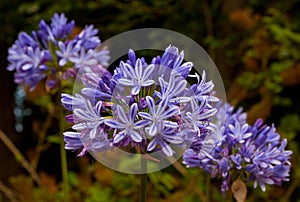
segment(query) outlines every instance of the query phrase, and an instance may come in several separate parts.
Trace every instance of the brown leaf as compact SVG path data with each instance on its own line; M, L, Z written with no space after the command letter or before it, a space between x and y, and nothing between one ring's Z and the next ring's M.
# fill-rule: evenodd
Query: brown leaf
M244 182L239 178L235 181L234 181L231 187L231 190L237 202L244 202L246 201L247 193L247 188Z

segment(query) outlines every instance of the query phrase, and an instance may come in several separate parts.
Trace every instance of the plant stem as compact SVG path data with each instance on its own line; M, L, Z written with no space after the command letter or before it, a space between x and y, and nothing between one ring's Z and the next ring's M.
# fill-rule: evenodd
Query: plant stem
M211 201L211 197L210 199L211 195L211 189L210 191L211 187L211 177L208 175L207 174L205 181L206 179L206 184L205 182L206 188L206 197L208 202Z
M67 159L66 155L66 151L64 147L65 143L63 138L61 138L60 147L61 166L61 167L63 182L64 198L64 202L69 202L69 191L68 174ZM62 107L59 104L59 135L63 136L62 135L64 131L64 116ZM57 96L60 96L60 92L59 95Z
M41 186L41 181L38 175L35 170L26 159L13 143L6 135L1 129L0 132L0 138L4 143L10 150L14 155L15 157L29 173L35 182L40 186Z
M141 161L141 167L142 173L140 177L140 200L138 201L142 202L146 202L146 198L147 182L147 159L144 159L142 156Z

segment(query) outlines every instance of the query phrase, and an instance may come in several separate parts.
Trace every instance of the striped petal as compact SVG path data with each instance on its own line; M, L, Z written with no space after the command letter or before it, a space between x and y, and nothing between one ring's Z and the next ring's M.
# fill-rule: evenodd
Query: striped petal
M167 143L163 142L161 144L162 150L165 155L169 157L173 155L173 150L172 149Z
M171 117L179 113L179 108L174 106L175 107L170 108L161 115L161 119L166 119Z
M147 81L143 81L142 85L148 87L146 86L150 86L156 82L153 80L145 80Z
M158 130L157 124L154 122L150 125L149 130L149 136L153 137L154 136L157 134Z
M143 67L141 59L137 59L136 61L135 68L135 77L138 78L142 78L143 71Z
M132 130L130 134L131 139L135 142L141 142L142 140L142 139L141 135L137 132L133 130Z
M126 126L123 124L115 120L111 119L105 119L104 124L112 128L120 129L124 129Z
M177 128L178 126L179 125L175 122L171 121L164 121L164 123L163 123L165 127L172 128Z
M149 126L150 121L148 120L141 120L135 123L134 124L133 128L135 129L139 129L147 126L148 124Z
M124 123L128 123L129 121L127 116L123 109L120 105L117 105L117 115L121 122Z
M133 86L134 85L133 81L125 78L121 78L118 80L119 84L126 86Z
M130 124L131 123L133 123L136 117L137 112L138 108L136 103L135 103L131 105L129 112L129 116L128 116Z
M114 143L118 143L124 139L126 135L123 133L120 133L116 134L116 135L113 140Z
M122 60L121 65L122 66L125 73L128 78L134 78L135 77L134 73L134 70L131 65L128 64L123 62Z
M142 78L144 80L148 79L154 70L154 65L152 64L148 66L144 69L144 72Z
M155 110L156 112L155 107L155 102L153 98L149 96L146 96L146 101L151 114L153 114L151 115L155 114Z
M155 148L157 144L157 141L155 137L148 145L147 147L147 151L153 151Z
M140 91L141 86L139 85L134 85L131 91L132 96L133 95L137 95Z

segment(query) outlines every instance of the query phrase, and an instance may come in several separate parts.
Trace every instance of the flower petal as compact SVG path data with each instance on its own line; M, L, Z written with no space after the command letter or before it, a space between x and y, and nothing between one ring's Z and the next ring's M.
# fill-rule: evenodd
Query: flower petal
M150 125L149 130L149 136L150 136L152 137L156 135L158 131L158 127L156 123L154 122Z
M133 81L125 78L120 78L118 81L119 84L126 86L134 86L134 85Z
M121 106L119 105L117 105L116 109L117 107L117 115L121 122L124 123L129 123L128 117L127 116L125 112Z
M143 118L149 120L151 120L152 119L151 115L145 112L139 112L138 115Z
M148 145L147 147L147 151L153 151L155 148L157 144L157 141L155 137Z
M105 124L110 127L112 128L121 129L125 128L126 126L123 124L115 120L111 119L105 119L104 121L104 125Z
M161 144L162 150L165 155L169 157L173 155L173 150L172 149L167 143L163 142Z
M142 78L144 80L148 79L153 71L154 71L154 65L152 64L150 65L148 65L144 70L144 72Z
M150 121L148 120L141 120L135 123L134 124L133 128L135 129L139 129L147 126L148 124L149 126Z
M137 132L133 130L132 130L130 134L131 139L135 142L141 142L142 140L142 139L141 135Z
M113 140L114 143L118 143L124 139L126 135L123 133L120 133L116 134L116 135Z
M146 96L146 101L151 114L154 115L156 110L155 109L155 102L153 98L149 96Z

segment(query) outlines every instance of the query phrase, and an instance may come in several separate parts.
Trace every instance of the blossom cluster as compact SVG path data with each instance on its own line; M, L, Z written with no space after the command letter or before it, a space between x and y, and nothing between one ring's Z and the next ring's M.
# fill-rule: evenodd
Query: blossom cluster
M77 35L74 28L75 24L74 20L68 23L68 20L63 13L59 15L56 13L52 18L50 26L43 20L41 20L37 31L32 31L31 35L24 32L21 32L18 36L18 38L8 51L8 56L9 66L6 68L10 71L15 71L15 83L22 84L29 86L32 91L41 80L46 79L46 84L48 88L52 89L56 87L60 79L67 79L71 76L75 76L79 68L85 65L100 64L106 65L109 58L107 49L100 51L94 51L95 48L101 44L99 37L97 36L98 30L92 25L88 25Z
M217 176L223 180L221 187L222 193L229 189L229 184L236 178L240 178L246 181L252 181L255 189L259 185L264 192L266 189L266 184L271 184L280 185L284 181L288 181L291 164L289 160L293 151L286 150L287 140L280 137L275 128L274 125L270 126L265 125L261 119L258 119L253 126L249 125L246 120L247 114L242 112L242 107L235 111L233 107L227 103L222 105L220 101L218 104L218 112L215 117L217 121L217 125L216 136L220 137L221 142L214 148L210 151L209 155L203 155L205 148L201 148L195 143L186 151L183 157L183 163L190 167L200 167L210 173L213 178Z
M71 150L81 149L79 156L84 155L86 151L102 151L118 147L130 152L134 152L142 154L154 152L158 152L162 156L173 156L175 151L172 146L186 147L200 137L205 140L215 127L210 118L218 111L211 104L219 100L214 95L213 89L214 85L212 81L206 81L205 71L201 77L197 74L189 75L194 63L188 62L183 62L184 54L175 47L170 45L161 57L157 56L148 64L144 58L137 58L134 50L129 50L127 62L122 61L112 74L100 65L90 67L90 72L83 73L81 79L84 87L76 95L62 94L61 102L66 109L72 111L72 114L67 116L67 120L73 123L72 130L64 133L66 143L65 148ZM197 81L191 87L187 81L187 77L191 77ZM217 143L210 136L210 144Z

